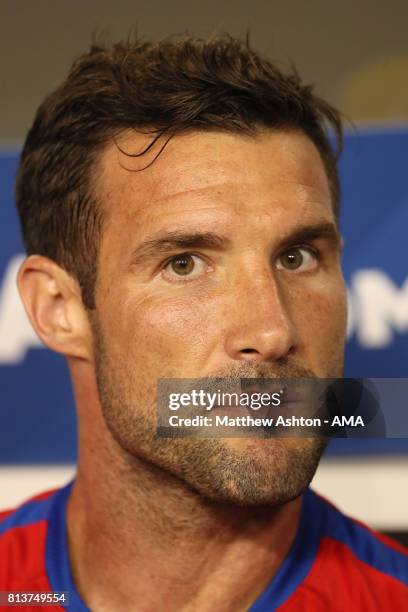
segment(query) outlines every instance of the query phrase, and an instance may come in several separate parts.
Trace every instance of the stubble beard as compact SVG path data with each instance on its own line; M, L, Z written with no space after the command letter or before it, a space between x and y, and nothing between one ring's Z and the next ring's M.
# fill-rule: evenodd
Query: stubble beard
M209 501L243 507L277 506L288 502L301 495L311 482L322 454L327 445L327 439L322 437L310 437L261 439L191 438L168 438L156 436L156 388L132 368L129 360L123 359L111 361L100 325L93 324L96 360L95 370L103 418L119 450L125 458L127 464L140 470L140 461L150 468L154 466L158 479L162 475L163 481L173 477L175 486L195 493ZM233 372L215 374L213 376L263 378L294 378L315 376L310 370L285 363L280 365L241 367ZM338 364L332 370L339 370ZM162 376L169 377L167 372Z

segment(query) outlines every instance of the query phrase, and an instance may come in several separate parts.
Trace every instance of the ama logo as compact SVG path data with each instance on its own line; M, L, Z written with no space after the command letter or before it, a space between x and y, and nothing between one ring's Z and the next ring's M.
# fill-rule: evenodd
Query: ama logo
M401 334L408 333L408 276L402 286L397 286L391 278L380 269L362 269L355 272L351 279L348 294L349 309L348 328L348 338L355 336L362 349L380 349L388 347L392 342L396 332ZM32 329L20 300L16 284L17 273L23 259L23 255L17 255L9 261L0 285L0 365L20 364L24 360L28 349L43 347Z

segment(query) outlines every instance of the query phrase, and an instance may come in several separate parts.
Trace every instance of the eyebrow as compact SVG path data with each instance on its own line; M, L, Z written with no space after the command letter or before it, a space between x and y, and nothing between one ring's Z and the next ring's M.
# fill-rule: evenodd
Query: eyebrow
M292 245L297 243L308 242L319 239L324 239L332 242L335 246L339 246L341 242L341 236L336 224L333 222L323 222L323 223L304 226L296 229L282 240L281 247Z
M134 250L131 256L131 260L132 264L141 262L153 256L164 254L176 249L183 250L205 248L216 250L222 250L227 248L232 244L230 239L211 232L192 232L173 231L171 232L166 232L163 236L145 241Z
M175 250L201 249L205 248L219 251L227 249L232 243L231 239L212 232L192 232L175 231L167 232L161 236L145 241L134 250L131 255L131 265L138 264L147 259L168 253ZM330 240L336 245L340 245L340 234L335 224L331 222L319 223L321 224L308 225L303 227L297 228L281 241L280 248L304 242L320 239Z

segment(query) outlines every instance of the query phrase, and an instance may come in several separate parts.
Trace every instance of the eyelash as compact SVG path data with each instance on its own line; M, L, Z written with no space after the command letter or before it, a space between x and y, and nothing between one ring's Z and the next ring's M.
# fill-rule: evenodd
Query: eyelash
M184 251L173 255L160 264L160 269L164 269L168 264L177 259L186 256L194 256L198 257L204 261L206 261L206 260L202 254L196 252L190 251Z
M279 257L283 255L285 253L293 249L303 249L314 255L317 261L320 261L321 257L322 254L320 250L315 247L313 247L310 245L305 244L301 244L299 245L295 245L290 247L286 249L280 253Z

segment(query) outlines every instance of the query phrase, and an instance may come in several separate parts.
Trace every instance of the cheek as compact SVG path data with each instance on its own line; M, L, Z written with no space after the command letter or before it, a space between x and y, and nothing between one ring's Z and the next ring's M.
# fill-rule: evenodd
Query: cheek
M304 291L300 291L291 299L292 306L291 311L295 325L299 333L302 349L309 354L313 353L329 357L333 352L343 354L347 316L347 296L344 282L340 277L335 283L335 279Z
M106 325L110 330L110 348L114 354L131 359L134 364L141 363L143 367L169 373L189 363L200 360L205 336L203 328L204 310L206 306L204 301L193 298L178 297L170 299L165 299L158 296L135 297L130 296L120 304L115 307L118 316L106 318Z

